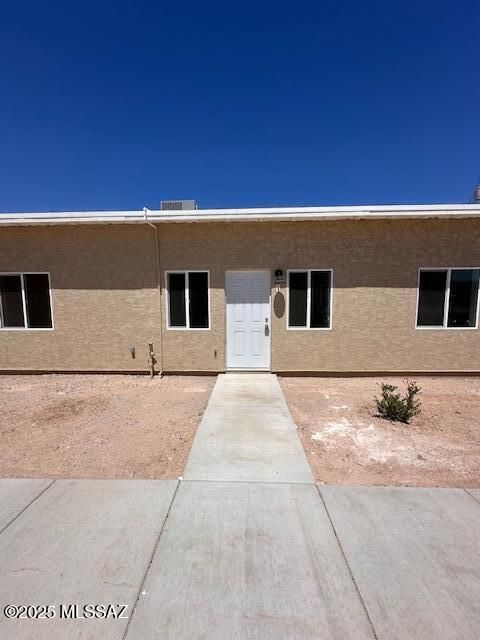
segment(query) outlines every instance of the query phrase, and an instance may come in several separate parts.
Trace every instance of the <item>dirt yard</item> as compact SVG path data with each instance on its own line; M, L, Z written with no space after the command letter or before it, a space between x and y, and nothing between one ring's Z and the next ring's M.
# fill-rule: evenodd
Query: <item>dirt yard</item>
M422 413L408 424L394 423L375 417L374 395L380 395L380 382L390 382L404 389L404 379L392 378L284 378L280 382L316 479L327 484L391 485L480 487L480 378L418 378L417 382L421 388Z
M74 375L0 376L1 411L0 416L0 477L118 478L175 478L182 474L194 436L215 381L214 377L170 377L150 379L144 376L106 375Z

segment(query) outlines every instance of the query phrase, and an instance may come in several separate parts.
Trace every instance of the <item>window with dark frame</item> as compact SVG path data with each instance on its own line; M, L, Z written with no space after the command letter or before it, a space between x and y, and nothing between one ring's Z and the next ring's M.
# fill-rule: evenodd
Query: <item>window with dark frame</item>
M479 281L480 268L447 268L445 269L419 269L418 305L416 326L420 328L475 328L477 324Z
M288 316L288 328L327 329L331 328L331 292L332 270L290 270L288 274L288 291L289 295Z
M208 271L188 271L186 272L167 272L168 308L168 328L209 329L209 292Z
M0 328L13 329L53 329L49 277L47 273L9 273L0 275Z

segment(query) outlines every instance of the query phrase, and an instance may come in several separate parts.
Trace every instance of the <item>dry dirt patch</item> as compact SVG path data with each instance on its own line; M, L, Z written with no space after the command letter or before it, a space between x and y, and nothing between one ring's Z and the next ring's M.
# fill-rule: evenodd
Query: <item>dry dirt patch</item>
M421 388L422 413L406 425L374 417L374 396L380 394L380 381L390 382L404 389L404 380L397 378L286 378L281 379L281 385L313 471L317 481L334 484L441 486L476 487L480 486L480 378L436 377L418 378L417 382Z
M0 423L0 476L7 477L118 478L175 478L182 474L195 433L214 384L214 377L170 377L150 379L144 376L106 375L58 375L0 376L0 396L1 400Z

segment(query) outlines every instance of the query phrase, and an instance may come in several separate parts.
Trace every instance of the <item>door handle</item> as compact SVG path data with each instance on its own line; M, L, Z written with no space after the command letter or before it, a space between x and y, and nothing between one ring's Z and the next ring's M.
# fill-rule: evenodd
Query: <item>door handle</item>
M265 336L269 336L269 331L268 318L266 318L265 321L265 327L264 332L265 330Z

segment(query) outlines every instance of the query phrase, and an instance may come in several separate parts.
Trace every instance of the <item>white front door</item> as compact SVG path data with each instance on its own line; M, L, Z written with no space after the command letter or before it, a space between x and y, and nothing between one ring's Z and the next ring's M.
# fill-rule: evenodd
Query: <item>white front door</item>
M238 271L240 272L226 272L227 333L227 369L270 369L270 271Z

